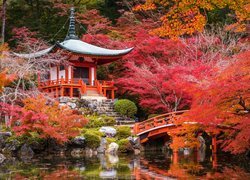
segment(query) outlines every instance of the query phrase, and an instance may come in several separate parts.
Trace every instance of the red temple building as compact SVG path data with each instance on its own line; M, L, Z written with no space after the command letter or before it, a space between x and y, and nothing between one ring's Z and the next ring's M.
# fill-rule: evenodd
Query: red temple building
M120 50L116 50L103 48L93 45L84 42L78 38L75 31L75 27L74 8L71 8L69 28L68 34L63 42L57 43L53 46L47 49L37 52L29 54L23 54L13 53L17 56L23 58L38 58L43 56L51 52L55 52L58 50L64 50L67 54L69 65L50 65L49 73L47 78L42 78L38 76L38 88L43 92L51 93L55 98L64 96L73 97L93 97L97 96L105 98L114 99L115 97L115 92L117 89L114 85L114 81L103 81L97 80L97 66L107 64L116 61L120 59L125 55L132 51L133 48L131 48Z

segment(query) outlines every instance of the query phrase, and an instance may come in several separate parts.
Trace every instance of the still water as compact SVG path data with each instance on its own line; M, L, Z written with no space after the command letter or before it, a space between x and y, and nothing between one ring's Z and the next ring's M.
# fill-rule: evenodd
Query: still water
M170 153L154 152L142 154L137 156L133 155L121 155L117 156L107 155L100 155L88 157L87 156L74 158L69 155L42 155L29 159L12 158L5 161L0 166L0 179L82 179L145 179L149 180L174 179L239 179L241 180L250 179L250 164L248 159L226 155L219 155L213 158L208 155L202 158L198 157L195 153L187 155L181 153L177 156Z

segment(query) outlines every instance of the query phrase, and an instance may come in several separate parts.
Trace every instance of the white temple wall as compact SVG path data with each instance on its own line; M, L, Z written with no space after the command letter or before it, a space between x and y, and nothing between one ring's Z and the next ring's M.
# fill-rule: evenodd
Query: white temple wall
M51 80L57 80L57 67L51 67L50 70L50 76Z
M72 70L72 66L68 66L68 78L71 79L72 79L72 71L71 73Z
M91 85L94 85L95 75L95 68L93 67L91 67Z
M66 70L63 70L59 71L59 79L64 78L65 79L66 78L65 71Z

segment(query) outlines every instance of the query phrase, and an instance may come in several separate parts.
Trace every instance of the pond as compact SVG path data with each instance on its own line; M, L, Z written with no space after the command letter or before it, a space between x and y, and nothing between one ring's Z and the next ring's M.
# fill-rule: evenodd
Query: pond
M93 156L88 156L74 158L69 155L47 155L45 154L34 157L30 159L10 158L4 161L0 166L0 179L139 179L137 180L146 179L216 179L250 179L250 167L249 158L248 160L243 157L236 157L229 155L222 154L214 158L208 155L202 158L198 157L195 153L187 155L183 155L183 153L179 153L178 158L174 157L169 151L164 153L155 151L156 152L150 152L135 156L136 155L127 155L123 154L118 156L101 154Z

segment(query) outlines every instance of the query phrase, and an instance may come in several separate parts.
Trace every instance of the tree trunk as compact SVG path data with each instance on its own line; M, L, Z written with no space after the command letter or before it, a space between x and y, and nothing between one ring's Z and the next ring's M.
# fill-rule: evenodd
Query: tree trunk
M1 35L2 39L2 45L5 41L5 33L6 19L6 6L7 0L3 0L2 5L2 31Z

